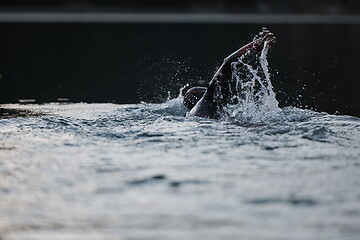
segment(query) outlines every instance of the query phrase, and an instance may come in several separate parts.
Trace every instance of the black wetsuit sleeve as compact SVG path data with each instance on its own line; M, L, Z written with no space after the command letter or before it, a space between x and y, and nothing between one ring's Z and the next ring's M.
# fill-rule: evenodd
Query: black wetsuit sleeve
M204 96L206 99L216 104L217 105L224 105L226 104L226 100L228 96L229 90L229 84L232 77L231 64L231 62L225 62L224 60L224 62L214 76L210 82L207 90Z
M245 54L257 53L259 51L259 47L253 42L250 42L230 55L224 59L223 63L214 75L212 79L209 84L208 89L204 96L209 102L216 105L218 109L225 105L226 105L230 87L229 85L232 77L232 73L231 64L239 59L238 58Z
M223 108L227 103L230 87L230 82L232 78L232 71L231 66L233 62L237 61L237 59L248 52L252 52L256 53L258 51L257 47L254 42L251 42L236 51L224 59L223 63L214 75L212 79L209 84L208 88L204 95L192 109L191 108L190 114L194 116L206 117L213 118L219 118L220 113Z

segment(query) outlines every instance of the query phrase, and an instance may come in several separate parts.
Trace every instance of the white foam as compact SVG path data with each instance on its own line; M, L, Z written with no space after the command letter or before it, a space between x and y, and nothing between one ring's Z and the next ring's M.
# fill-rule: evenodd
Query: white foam
M256 59L260 67L255 67L246 62L245 61L244 57L239 58L238 62L232 65L233 74L233 78L235 82L236 89L231 91L237 95L235 96L239 101L237 105L227 107L226 111L226 115L238 121L253 122L261 122L278 119L281 110L278 106L278 102L271 82L267 58L268 47L263 47L260 57ZM249 73L245 76L241 76L239 70L240 65ZM263 46L267 46L266 42Z

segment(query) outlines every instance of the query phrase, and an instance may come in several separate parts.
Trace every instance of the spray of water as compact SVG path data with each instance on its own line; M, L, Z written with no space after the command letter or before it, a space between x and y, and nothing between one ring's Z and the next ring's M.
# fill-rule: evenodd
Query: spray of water
M237 120L247 122L263 122L277 117L281 110L278 106L278 102L276 98L270 78L269 68L268 67L267 54L268 50L267 43L265 43L261 53L256 62L259 66L255 67L251 65L245 60L245 56L241 57L237 62L233 63L232 67L233 79L235 83L235 89L231 89L238 103L235 105L229 105L226 110L227 116L228 116Z
M268 49L266 41L259 56L253 59L255 61L249 61L249 55L245 55L239 58L238 61L232 64L232 79L230 93L232 100L230 101L237 104L228 104L225 109L224 120L228 120L245 123L264 123L276 121L299 121L308 117L309 113L300 109L290 108L280 109L276 97L271 81L271 76L269 72L269 64L267 58ZM179 91L178 97L171 99L169 94L168 100L164 106L164 108L177 115L185 114L187 110L182 104L183 96L183 90L189 86L189 84L185 84Z
M179 93L177 98L182 98L183 96L183 90L188 87L189 87L189 84L187 83L182 87L180 88Z

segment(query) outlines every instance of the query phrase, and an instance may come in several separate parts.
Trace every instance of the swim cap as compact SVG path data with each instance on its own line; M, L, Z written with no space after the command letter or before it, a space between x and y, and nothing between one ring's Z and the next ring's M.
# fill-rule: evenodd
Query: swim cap
M202 97L203 96L207 89L206 87L194 87L190 89L185 93L183 100L183 103L187 108L192 109L196 104Z

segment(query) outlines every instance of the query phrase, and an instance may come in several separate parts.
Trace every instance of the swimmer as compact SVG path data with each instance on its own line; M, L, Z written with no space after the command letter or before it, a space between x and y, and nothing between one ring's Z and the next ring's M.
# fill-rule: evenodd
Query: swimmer
M231 63L238 61L238 58L250 52L256 54L261 52L264 46L270 48L276 39L273 33L263 27L261 32L255 37L253 41L245 45L224 59L223 63L214 75L207 88L205 87L194 87L190 89L185 93L183 103L190 111L190 116L194 116L218 119L224 106L226 106L229 93L229 86L232 75Z

